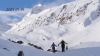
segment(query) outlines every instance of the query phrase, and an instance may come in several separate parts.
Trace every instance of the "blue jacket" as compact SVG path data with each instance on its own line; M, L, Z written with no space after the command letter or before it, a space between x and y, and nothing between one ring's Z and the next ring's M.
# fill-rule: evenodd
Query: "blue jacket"
M53 48L55 48L56 45L54 43L50 46Z

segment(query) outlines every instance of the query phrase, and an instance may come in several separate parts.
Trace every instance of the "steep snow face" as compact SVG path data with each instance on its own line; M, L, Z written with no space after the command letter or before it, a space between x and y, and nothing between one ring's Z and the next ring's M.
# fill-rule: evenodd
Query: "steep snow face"
M20 37L15 37L15 35L18 35L22 37L23 38L22 41L27 42L29 42L34 43L43 47L44 48L49 48L49 47L53 41L54 42L57 44L63 39L67 42L69 43L69 47L71 47L79 44L83 42L96 41L100 41L99 37L100 35L98 34L100 31L100 30L97 29L100 29L99 23L100 19L100 11L99 0L77 0L70 3L60 5L62 6L58 6L51 8L43 10L41 6L36 6L24 17L22 21L17 24L11 29L4 34L3 35L3 36L7 36L8 38L20 40ZM39 11L36 11L37 10ZM11 35L8 35L9 34Z

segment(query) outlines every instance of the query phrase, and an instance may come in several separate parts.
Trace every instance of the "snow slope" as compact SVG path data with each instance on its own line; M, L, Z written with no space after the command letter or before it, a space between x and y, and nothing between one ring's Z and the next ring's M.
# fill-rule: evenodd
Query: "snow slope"
M17 56L17 55L19 51L23 51L25 56L32 56L30 55L40 56L45 53L48 53L44 51L44 52L36 49L32 47L22 45L13 43L7 40L0 39L0 56ZM3 49L6 48L8 50ZM38 54L39 53L41 54Z
M100 25L99 27L100 22L99 24L100 16L99 18L100 12L99 0L78 0L65 4L60 5L62 6L58 6L51 8L46 9L42 11L40 11L37 13L30 13L34 11L35 10L32 10L24 17L22 21L17 24L4 34L1 34L8 39L9 38L15 40L21 40L25 42L26 43L30 42L40 46L45 49L48 49L53 41L54 42L57 44L63 39L67 42L69 43L69 47L72 47L81 43L86 42L94 41L99 42L100 40L99 38L100 34L99 36L100 29L99 31ZM19 37L16 37L17 36Z
M46 50L51 47L49 46L53 43L51 42L55 42L57 45L63 38L68 44L69 48L74 47L72 46L80 45L80 43L90 42L92 41L96 42L100 42L99 36L100 36L99 34L100 30L99 31L100 26L99 23L100 25L99 19L100 21L100 11L99 0L78 0L65 4L61 4L63 5L54 7L52 8L44 9L43 10L40 5L38 6L37 6L36 10L37 8L41 9L40 8L42 9L39 11L35 11L34 7L23 19L23 20L10 29L10 30L3 34L2 35L4 38L1 39L11 39L15 41L20 40L21 40L25 43L22 45L27 45L27 43L32 43L42 47L42 48ZM58 46L56 49L60 49ZM33 12L35 13L32 13Z
M65 52L63 54L62 52L54 53L54 54L49 52L38 50L33 47L28 46L24 45L16 44L18 43L13 43L7 40L4 40L0 38L0 56L17 56L17 55L19 51L23 51L24 55L25 56L67 56L65 55L70 56L99 56L100 54L100 42L89 42L81 44L72 48L71 48Z
M16 56L18 52L18 51L22 50L25 54L25 56L100 56L100 37L99 39L100 33L99 35L100 29L99 31L100 27L100 1L98 0L75 0L75 1L65 4L60 5L62 6L58 6L51 8L46 9L45 7L43 8L40 4L34 7L33 8L23 19L22 21L17 24L5 33L2 34L2 36L0 36L0 56ZM46 51L48 48L49 50L52 43L53 41L57 45L63 38L68 44L69 49L66 52L62 53L63 52L58 52L54 54L51 53ZM39 46L43 48L44 49L43 51L35 49L34 47L28 45L28 43L31 43ZM20 40L24 42L23 44L11 43L13 42L8 41L8 39L15 40L13 41L18 41ZM60 51L61 51L61 47L59 46L57 46L56 49ZM8 51L2 48L6 48L10 51ZM38 9L40 10L35 10Z

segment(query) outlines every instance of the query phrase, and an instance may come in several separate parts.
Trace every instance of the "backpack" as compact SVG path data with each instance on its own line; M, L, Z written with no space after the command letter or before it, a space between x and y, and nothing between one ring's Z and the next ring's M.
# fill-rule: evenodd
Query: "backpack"
M60 44L65 45L65 42L63 41L60 42L62 43Z

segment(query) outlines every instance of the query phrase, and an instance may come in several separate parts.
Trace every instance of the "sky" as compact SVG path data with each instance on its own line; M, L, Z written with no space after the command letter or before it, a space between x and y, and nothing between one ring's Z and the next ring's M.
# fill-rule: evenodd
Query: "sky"
M34 7L35 5L37 5L37 4L42 4L42 5L52 6L52 7L57 5L60 5L64 3L68 3L68 2L71 2L72 0L0 0L0 20L4 20L5 21L5 19L12 21L13 18L14 20L22 20L22 19L31 10L32 7ZM16 11L16 14L15 14L15 11L6 11L7 9L14 8L14 9L19 8L20 9L20 8L24 8L24 11L20 12L20 11ZM18 16L18 14L21 14ZM4 13L2 14L2 13ZM14 15L13 15L14 14ZM3 16L2 16L3 15Z
M6 10L8 8L30 8L37 4L42 3L40 4L50 3L56 0L0 0L0 10Z
M6 10L8 8L32 8L34 5L39 4L48 4L56 2L54 3L58 4L56 3L60 4L65 3L72 1L72 0L0 0L0 10ZM60 3L57 2L59 1Z

